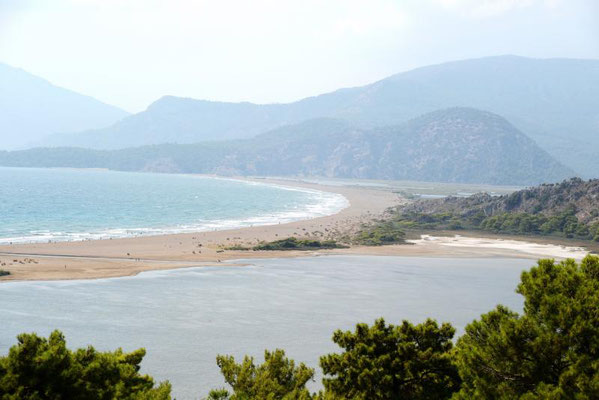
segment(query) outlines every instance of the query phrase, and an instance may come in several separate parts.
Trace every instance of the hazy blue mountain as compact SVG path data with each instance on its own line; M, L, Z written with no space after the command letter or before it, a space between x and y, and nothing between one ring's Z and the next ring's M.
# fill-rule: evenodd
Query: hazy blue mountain
M106 127L130 114L116 107L105 104L95 99L53 85L45 80L19 69L0 63L0 130L1 134L0 149L8 149L25 147L39 142L48 135L58 132L72 132L95 128Z
M587 176L599 176L599 64L599 60L552 59L534 59L512 56L499 56L453 62L421 68L398 74L366 86L341 90L287 104L221 103L164 96L145 111L127 118L109 128L56 138L49 145L73 145L98 148L116 148L163 143L192 143L201 141L246 138L274 128L314 118L325 117L342 119L362 128L399 124L419 115L439 109L458 106L480 108L502 115L560 161Z
M155 145L117 150L97 150L77 148L50 148L0 153L0 165L9 166L52 167L91 167L138 171L204 173L227 175L282 175L375 179L408 179L428 181L521 185L560 180L575 175L503 118L494 114L469 108L451 108L430 113L397 126L381 128L356 128L346 121L331 119L316 119L276 129L249 139L229 141L216 141L185 145L175 144Z

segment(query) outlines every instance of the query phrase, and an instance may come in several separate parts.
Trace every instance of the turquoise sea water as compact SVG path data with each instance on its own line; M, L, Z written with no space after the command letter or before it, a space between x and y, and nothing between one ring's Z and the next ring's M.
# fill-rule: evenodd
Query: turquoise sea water
M116 237L199 231L284 222L331 214L346 206L348 201L340 195L264 184L187 175L136 173L90 170L9 168L0 168L0 244L5 243L98 239Z
M514 292L521 271L532 266L532 260L498 258L488 259L346 256L323 256L292 259L248 260L249 267L194 268L143 273L135 277L82 281L36 282L9 282L0 284L0 354L6 354L18 333L34 331L46 335L54 329L61 329L66 335L70 347L92 345L105 350L122 346L126 351L145 346L147 354L142 365L144 371L161 380L168 379L172 382L176 398L182 400L203 398L210 389L224 385L215 362L216 354L252 355L262 359L264 349L284 348L292 358L317 368L319 355L339 350L330 339L335 328L350 329L358 322L370 322L381 316L391 323L398 323L404 318L418 323L428 317L454 323L460 334L467 323L500 303L521 312L523 298Z

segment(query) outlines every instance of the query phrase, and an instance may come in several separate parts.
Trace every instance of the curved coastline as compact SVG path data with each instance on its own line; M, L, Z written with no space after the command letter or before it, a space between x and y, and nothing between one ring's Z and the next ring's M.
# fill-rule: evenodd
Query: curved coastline
M209 175L191 174L179 174L185 176L233 182L240 184L254 186L263 186L280 190L300 192L312 195L310 199L298 209L276 210L269 212L260 212L248 217L212 219L208 219L196 222L175 224L168 226L148 226L113 228L75 232L50 231L44 230L29 235L10 237L0 237L0 245L25 244L52 242L62 242L115 239L201 232L220 230L240 229L246 227L272 225L311 219L336 214L350 205L348 200L342 194L320 190L249 179L237 178L228 178Z
M240 228L165 234L96 240L42 243L6 244L0 245L0 262L11 263L6 267L12 274L1 278L0 281L21 280L49 280L88 279L134 275L143 271L199 266L220 265L221 261L260 257L286 257L308 254L304 252L257 252L223 251L222 247L240 243L250 244L285 237L315 235L344 229L365 222L401 201L400 197L390 191L349 187L337 187L278 179L264 179L216 178L241 180L250 184L271 185L287 189L333 194L344 201L326 215L312 213L308 219L304 217L293 221L277 221L272 224L256 224Z
M585 255L584 251L563 253L563 248L556 244L548 251L546 246L534 246L523 239L510 242L505 238L451 237L420 239L409 245L397 245L373 247L357 246L345 249L310 251L257 251L227 250L223 248L238 244L248 246L263 241L270 241L292 236L301 237L318 237L324 233L344 232L371 220L385 211L389 207L406 201L391 190L346 186L328 186L319 184L267 178L254 183L267 183L334 193L344 196L350 204L334 214L285 223L222 230L123 238L119 239L66 242L0 245L0 262L15 261L9 267L11 275L0 277L0 281L70 280L120 277L137 275L141 272L148 271L195 267L220 266L234 267L247 265L248 260L264 258L281 258L336 254L341 255L362 255L469 258L492 258L501 257L535 259L546 257L565 258L560 256L564 254L579 258ZM536 243L551 243L539 238Z

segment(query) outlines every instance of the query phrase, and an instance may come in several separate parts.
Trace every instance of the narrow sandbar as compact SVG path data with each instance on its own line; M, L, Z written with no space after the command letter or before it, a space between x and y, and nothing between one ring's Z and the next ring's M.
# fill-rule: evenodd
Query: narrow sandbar
M0 268L9 270L12 274L0 278L1 281L20 280L55 280L103 278L134 275L143 271L191 267L220 265L224 261L272 257L277 258L329 254L352 254L398 256L455 257L514 257L534 259L544 257L563 258L571 253L576 259L585 254L584 248L573 251L561 248L562 253L557 253L558 245L536 246L519 241L503 241L499 239L480 239L464 238L415 240L412 244L375 247L354 246L348 249L324 250L314 252L296 251L257 251L223 250L233 245L250 246L263 241L270 241L288 237L333 238L337 235L354 231L363 223L383 214L387 208L407 201L387 188L378 188L351 186L330 186L304 182L273 179L259 179L263 182L342 194L350 202L348 207L333 215L289 223L202 232L100 240L22 244L0 245ZM232 262L225 265L230 266L242 265Z

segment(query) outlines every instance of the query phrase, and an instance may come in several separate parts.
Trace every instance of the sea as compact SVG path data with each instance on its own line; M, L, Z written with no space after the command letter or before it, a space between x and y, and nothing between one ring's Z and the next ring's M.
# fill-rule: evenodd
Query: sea
M349 205L347 199L338 194L266 183L180 174L164 174L72 169L0 168L0 244L101 239L227 229L289 222L333 214Z

